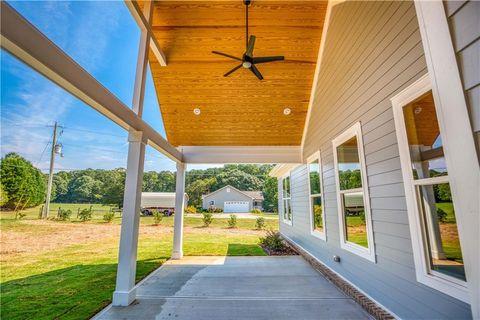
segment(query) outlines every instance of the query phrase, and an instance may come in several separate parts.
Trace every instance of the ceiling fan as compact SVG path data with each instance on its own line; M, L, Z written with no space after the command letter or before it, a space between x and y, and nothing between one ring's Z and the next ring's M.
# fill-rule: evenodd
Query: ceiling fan
M248 10L251 0L244 0L243 2L246 7L246 50L241 59L240 58L227 54L217 51L212 51L212 53L230 58L236 60L241 61L241 64L240 64L224 74L224 78L228 76L240 68L243 67L250 70L259 80L264 80L262 75L255 65L257 64L270 62L284 60L284 56L278 56L256 57L253 56L253 52L256 38L253 34L249 38L248 25Z

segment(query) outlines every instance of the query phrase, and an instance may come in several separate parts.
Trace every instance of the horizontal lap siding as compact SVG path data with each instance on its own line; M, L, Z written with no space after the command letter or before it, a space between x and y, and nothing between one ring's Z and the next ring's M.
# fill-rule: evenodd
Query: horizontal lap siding
M390 98L395 95L427 72L414 6L412 2L348 2L334 7L316 93L308 129L304 151L305 158L317 151L321 152L325 221L327 232L326 242L311 235L307 168L304 164L292 171L292 200L293 222L292 226L281 223L281 232L313 254L320 260L393 312L403 318L468 318L471 312L468 305L421 284L416 281L405 196L396 135ZM340 240L335 176L333 158L332 140L357 121L361 122L363 135L377 260L376 264L340 248ZM331 259L335 254L342 258L341 263L336 263Z
M445 6L451 33L453 45L456 52L461 76L464 88L472 126L477 144L477 150L480 158L480 1L444 1Z

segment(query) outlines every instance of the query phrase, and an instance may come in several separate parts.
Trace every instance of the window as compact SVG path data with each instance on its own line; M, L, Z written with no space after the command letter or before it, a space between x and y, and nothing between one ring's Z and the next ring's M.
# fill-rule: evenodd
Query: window
M283 212L283 221L288 224L292 224L291 200L291 192L290 177L289 175L283 178L282 179L282 190Z
M397 96L392 99L393 106L406 194L417 278L418 281L442 291L464 301L467 299L466 278L461 247L457 227L454 201L450 188L450 181L440 129L429 79L425 76Z
M336 174L337 202L339 213L340 238L342 248L357 254L365 258L375 262L375 257L368 191L365 166L364 161L361 127L359 122L335 139L333 141L335 169Z
M226 191L227 193L231 192L231 188L227 188Z
M212 201L209 201L209 205L211 206L215 205L215 201L214 200L210 200Z
M309 180L310 206L310 211L311 231L312 235L316 236L324 240L326 239L325 222L325 216L323 208L323 199L322 194L323 188L321 180L321 173L320 154L321 153L317 152L311 156L307 159L307 163Z

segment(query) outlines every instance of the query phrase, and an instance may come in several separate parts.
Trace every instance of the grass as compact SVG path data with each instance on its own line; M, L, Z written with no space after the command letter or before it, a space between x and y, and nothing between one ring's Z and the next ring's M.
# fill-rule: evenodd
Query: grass
M99 240L75 244L66 243L63 247L49 251L37 252L30 254L21 254L2 261L1 286L1 317L7 319L76 319L89 318L109 303L114 289L117 265L119 238L112 233ZM227 233L227 219L215 219L210 228L203 228L201 218L185 218L185 227L191 227L184 232L184 255L206 255L257 256L265 254L258 244L260 233ZM52 232L73 224L81 224L75 219L66 222L50 221L39 224L36 220L39 208L29 210L24 220L14 220L14 214L10 212L1 212L1 231L21 234L24 240L20 246L25 246L41 237L51 237ZM159 232L159 234L141 234L139 241L136 277L138 281L157 268L169 258L172 250L172 232ZM255 219L239 219L237 229L255 229ZM109 228L118 230L118 226L105 224L102 219L103 213L95 213L93 220L84 224L101 224ZM141 217L142 228L153 228L153 217ZM173 225L173 217L165 217L160 224L167 227ZM66 208L77 208L77 204L61 205ZM273 221L269 224L276 229L278 221ZM120 223L120 218L116 217L114 223Z

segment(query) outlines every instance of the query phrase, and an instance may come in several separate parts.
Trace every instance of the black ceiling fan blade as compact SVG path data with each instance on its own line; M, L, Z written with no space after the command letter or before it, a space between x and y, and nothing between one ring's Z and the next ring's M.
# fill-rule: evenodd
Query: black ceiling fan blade
M223 75L225 76L223 77L226 77L237 70L241 67L242 67L242 64L239 65L235 67L231 70Z
M251 35L248 42L246 50L245 55L252 57L253 55L253 51L255 43L256 37L253 35Z
M259 80L263 80L263 77L259 70L255 67L256 66L252 64L250 68L250 69L255 75Z
M252 59L252 63L255 64L271 62L275 61L279 61L284 60L284 56L269 56L265 57L256 57Z
M237 57L231 55L216 51L212 51L213 54L215 54L227 57L233 59L241 61L243 61L243 60Z

